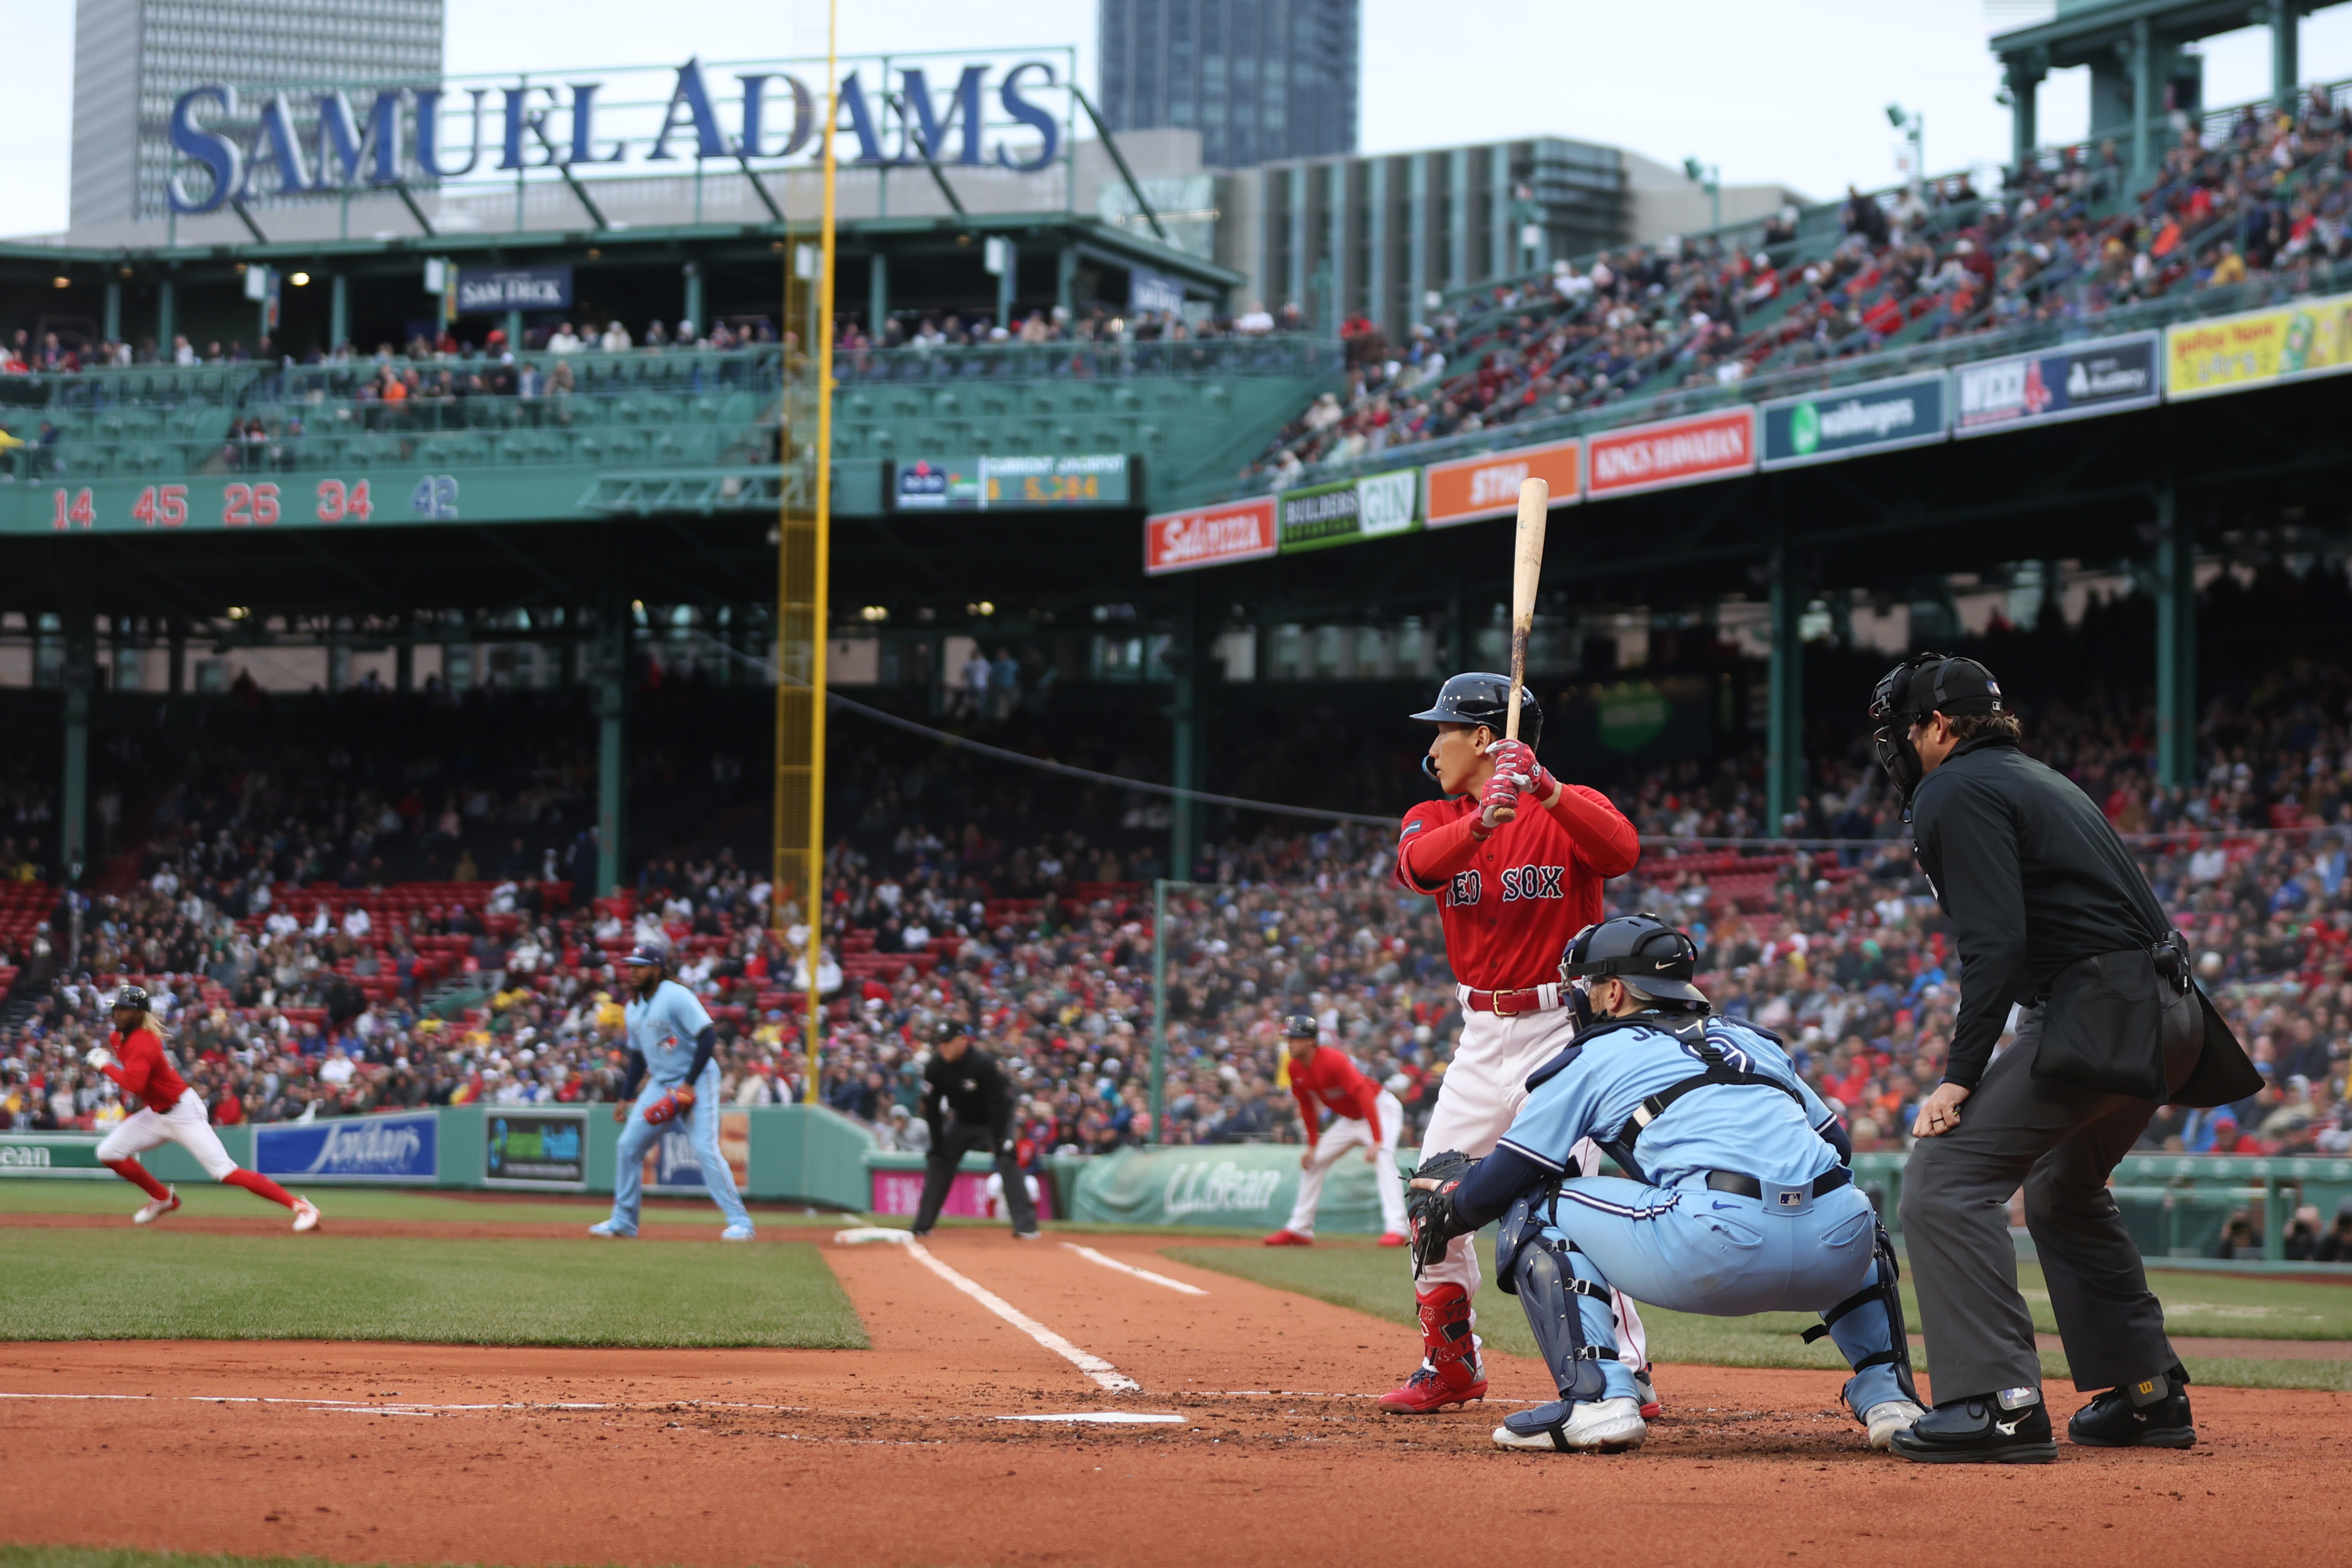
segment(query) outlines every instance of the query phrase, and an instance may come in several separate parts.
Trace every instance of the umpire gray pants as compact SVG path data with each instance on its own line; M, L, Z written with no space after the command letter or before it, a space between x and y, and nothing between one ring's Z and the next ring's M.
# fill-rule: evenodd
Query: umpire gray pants
M2137 1248L2107 1185L2112 1171L2145 1130L2157 1107L2144 1100L2038 1079L2031 1071L2043 1023L2042 1007L2023 1008L2013 1044L1997 1057L1962 1107L1957 1130L1916 1142L1906 1168L1899 1210L1937 1404L2015 1388L2041 1386L2032 1319L2017 1284L2016 1252L2008 1226L2008 1199L2023 1185L2025 1213L2076 1388L2102 1391L2155 1375L2177 1362ZM2167 1082L2176 1089L2195 1068L2202 1044L2202 1010L2193 995L2171 1000L2163 1016Z

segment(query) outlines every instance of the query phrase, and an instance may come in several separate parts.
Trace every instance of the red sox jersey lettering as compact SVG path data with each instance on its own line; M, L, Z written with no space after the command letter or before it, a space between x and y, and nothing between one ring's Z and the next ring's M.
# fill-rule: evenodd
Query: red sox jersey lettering
M1633 829L1600 793L1577 786L1568 786L1611 842L1595 847L1605 862L1597 865L1557 816L1530 804L1474 849L1474 864L1420 889L1434 896L1444 928L1448 956L1457 980L1478 990L1520 989L1555 982L1562 951L1577 931L1604 917L1603 879L1629 868L1639 854ZM1424 837L1478 812L1475 797L1424 802L1409 811L1401 826L1400 853Z

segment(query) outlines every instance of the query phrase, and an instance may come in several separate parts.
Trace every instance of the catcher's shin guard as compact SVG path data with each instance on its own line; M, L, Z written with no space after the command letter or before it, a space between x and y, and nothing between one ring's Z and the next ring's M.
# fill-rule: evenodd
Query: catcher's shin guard
M1907 1331L1899 1288L1899 1264L1889 1236L1882 1224L1876 1234L1874 1281L1821 1313L1822 1321L1803 1331L1802 1338L1809 1344L1826 1335L1832 1337L1856 1374L1844 1385L1845 1401L1860 1420L1874 1405L1894 1396L1922 1405L1911 1368ZM1874 1368L1889 1368L1896 1393L1888 1395L1882 1382L1867 1376Z
M1610 1289L1605 1282L1580 1277L1567 1259L1578 1256L1563 1242L1534 1237L1518 1251L1514 1282L1535 1339L1564 1402L1592 1402L1607 1397L1602 1362L1617 1360ZM1594 1328L1587 1329L1585 1302L1594 1302Z

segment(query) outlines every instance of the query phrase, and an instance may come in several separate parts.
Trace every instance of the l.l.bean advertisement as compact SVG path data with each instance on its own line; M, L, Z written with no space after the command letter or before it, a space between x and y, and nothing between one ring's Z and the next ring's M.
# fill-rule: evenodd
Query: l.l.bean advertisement
M1238 1144L1134 1149L1087 1163L1072 1196L1072 1218L1081 1223L1231 1226L1270 1231L1285 1224L1297 1196L1303 1145ZM1380 1234L1382 1226L1372 1166L1351 1154L1332 1165L1316 1220L1318 1234ZM1399 1150L1400 1171L1409 1171L1418 1161L1418 1151Z
M2172 326L2166 332L2167 397L2172 400L2251 389L2293 380L2352 371L2352 299L2333 298Z

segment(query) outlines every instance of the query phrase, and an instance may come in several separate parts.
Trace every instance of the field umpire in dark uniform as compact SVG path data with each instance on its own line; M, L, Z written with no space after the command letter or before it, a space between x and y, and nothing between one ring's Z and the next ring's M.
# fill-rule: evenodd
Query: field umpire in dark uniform
M1002 1068L974 1044L965 1025L945 1023L924 1071L921 1113L930 1135L924 1188L912 1229L918 1238L931 1232L965 1152L982 1148L992 1155L1003 1184L1005 1201L1016 1239L1034 1239L1038 1234L1038 1218L1014 1153L1013 1108L1011 1089Z
M2044 1462L2055 1457L2030 1314L2019 1290L2006 1204L2019 1187L2077 1388L2104 1391L2070 1420L2069 1437L2084 1445L2187 1447L2194 1440L2185 1382L2137 1250L2105 1183L2162 1102L2211 1106L2257 1090L2261 1079L2190 976L2188 954L2128 851L2097 806L2067 778L2021 752L2019 729L1989 670L1971 659L1924 654L1887 673L1873 699L1878 755L1910 808L1918 858L1957 933L1961 996L1943 1081L1919 1107L1900 1208L1937 1403L1893 1448L1922 1462ZM1992 1058L2011 1005L2022 1009L2011 1048Z

